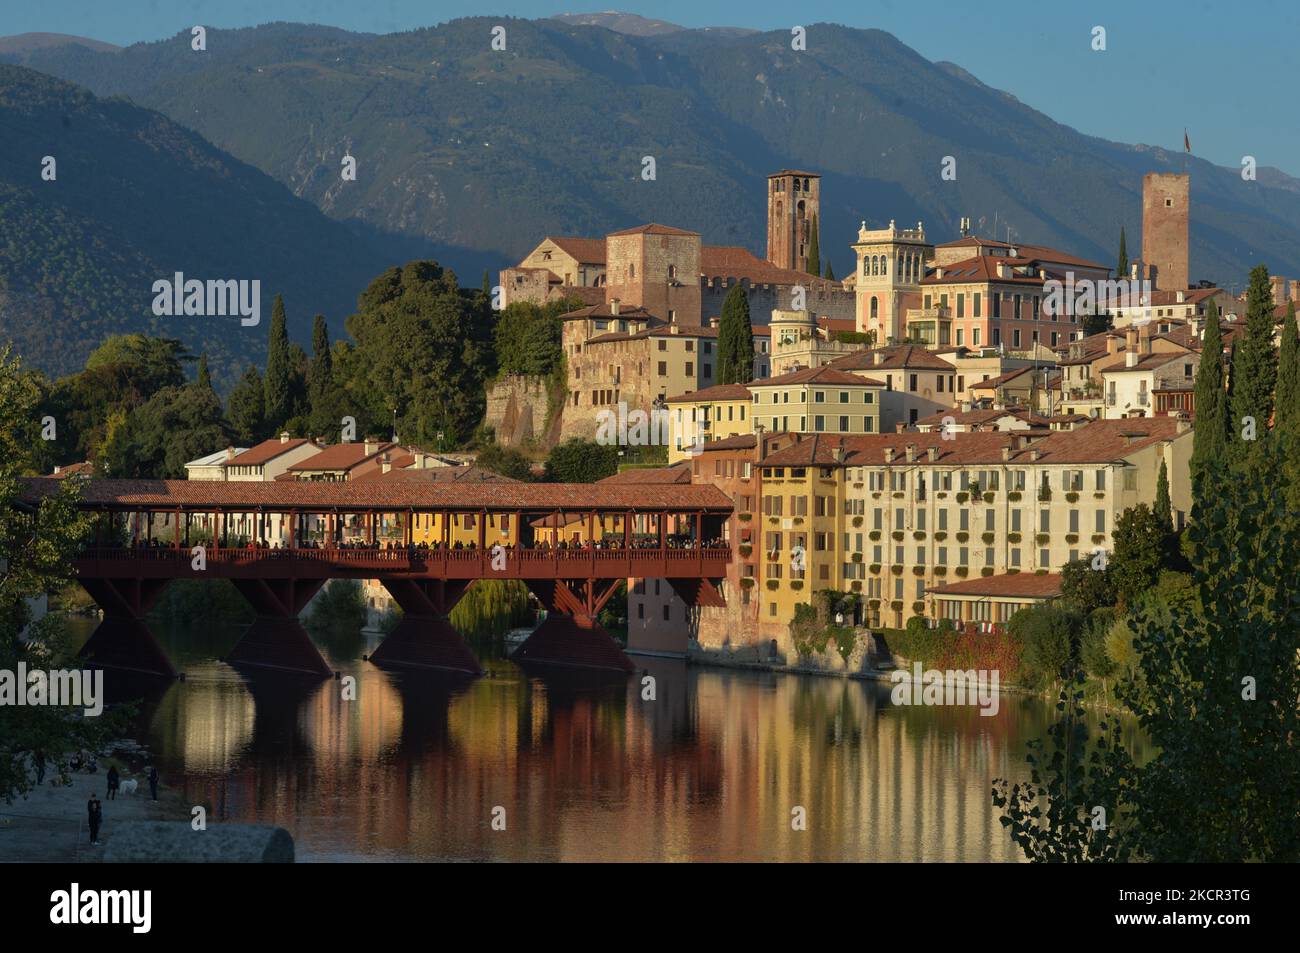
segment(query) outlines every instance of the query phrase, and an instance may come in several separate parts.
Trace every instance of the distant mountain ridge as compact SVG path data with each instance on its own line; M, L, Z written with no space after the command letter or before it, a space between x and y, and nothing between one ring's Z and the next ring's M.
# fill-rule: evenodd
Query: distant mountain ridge
M482 265L513 263L545 234L594 236L652 220L700 231L710 244L741 245L764 255L765 175L788 165L822 172L821 254L845 275L858 223L923 222L933 241L954 239L960 217L969 216L980 234L1061 248L1085 258L1113 262L1122 225L1133 257L1140 250L1142 174L1187 169L1192 175L1191 275L1241 287L1248 268L1263 260L1276 273L1300 276L1300 182L1276 170L1260 170L1258 182L1242 182L1238 171L1155 147L1126 145L1080 134L983 83L956 64L930 62L886 32L811 23L806 53L791 51L789 31L690 30L615 13L553 19L469 18L393 35L357 34L329 27L277 23L242 30L208 30L207 53L192 52L187 33L109 53L66 45L0 55L106 94L123 94L193 129L225 151L272 176L334 219L438 244L438 257L474 285ZM344 154L358 159L358 181L344 185L337 172ZM957 159L957 181L941 180L940 163L949 154ZM491 49L492 28L506 26L507 50ZM641 178L645 156L655 158L656 178Z

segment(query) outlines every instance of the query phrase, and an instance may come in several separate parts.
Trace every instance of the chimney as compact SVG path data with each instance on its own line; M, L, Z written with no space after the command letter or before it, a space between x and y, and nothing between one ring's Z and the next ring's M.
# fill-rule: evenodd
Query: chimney
M709 319L708 326L712 329L717 329L719 326L719 317L713 317Z
M377 452L379 449L380 444L374 437L369 437L365 439L363 447L365 456L369 456Z
M943 266L940 266L935 269L935 279L943 279L945 270Z
M844 447L840 445L831 448L832 460L837 463L843 462L844 458Z
M1130 263L1130 280L1136 281L1141 280L1141 263L1139 260L1135 260Z
M391 469L391 454L386 451L381 455L380 464L381 473L387 474Z
M1000 262L997 265L997 276L1002 279L1008 278L1010 269L1007 264Z
M900 421L895 423L896 433L901 434L905 432L906 424L902 421Z
M1136 348L1126 350L1125 363L1126 368L1132 368L1136 366L1140 360L1140 356Z
M290 440L290 434L286 431L282 431L279 436L280 436L280 443L285 444Z
M232 445L226 449L225 454L225 459L228 461L233 459L236 456L235 449Z
M877 350L873 355L873 361L875 365L881 365L885 358L884 352Z
M930 446L927 450L928 461L932 463L937 461L938 457L938 448L934 446Z
M1191 421L1187 414L1179 411L1176 415L1176 433L1181 434L1188 432L1191 428Z
M1178 290L1176 293L1176 303L1181 304L1186 303L1186 292L1183 290Z
M54 468L54 474L57 475L62 472L63 467L57 464Z
M1009 462L1011 450L1010 445L1001 447L1001 458L1004 463Z
M620 313L620 300L616 298L609 301L609 308L612 316L618 316Z
M893 447L887 447L884 448L884 459L886 464L892 464L894 457L894 451Z
M1030 462L1037 462L1039 458L1040 454L1039 450L1036 448L1031 448L1029 454Z

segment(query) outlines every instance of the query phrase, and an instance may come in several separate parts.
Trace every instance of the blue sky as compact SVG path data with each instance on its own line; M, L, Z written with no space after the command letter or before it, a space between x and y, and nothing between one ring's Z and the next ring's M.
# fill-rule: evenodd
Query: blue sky
M824 21L886 30L931 60L951 60L986 82L1082 132L1120 141L1181 148L1184 126L1189 132L1194 154L1237 168L1245 154L1300 177L1300 119L1294 111L1295 65L1300 44L1300 5L1291 0L1161 0L1075 3L1047 2L995 6L951 0L884 0L712 3L702 0L660 0L654 4L612 0L546 2L414 0L43 0L37 4L5 0L0 8L0 35L35 31L73 33L122 45L166 37L197 24L220 27L248 26L274 20L322 23L354 30L382 33L433 25L456 17L494 13L535 18L565 12L617 9L692 26L730 25L777 30ZM1091 50L1091 30L1099 25L1107 29L1107 51Z

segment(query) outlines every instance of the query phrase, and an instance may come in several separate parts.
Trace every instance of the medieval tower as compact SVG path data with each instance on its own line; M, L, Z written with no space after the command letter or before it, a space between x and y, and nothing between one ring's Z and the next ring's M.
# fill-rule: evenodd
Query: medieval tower
M1155 288L1166 290L1182 290L1188 287L1189 273L1188 258L1189 214L1189 174L1149 173L1143 179L1142 258Z
M814 214L820 220L819 200L820 196L820 176L814 173L792 170L783 170L768 176L767 245L767 259L778 267L807 272L809 245L812 235L812 223Z
M918 304L921 280L925 275L926 264L934 255L934 247L927 241L922 223L918 222L915 228L899 228L892 219L885 229L868 229L864 221L853 246L856 256L856 325L858 332L874 332L876 345L881 346L903 340L907 336L906 311L909 303Z

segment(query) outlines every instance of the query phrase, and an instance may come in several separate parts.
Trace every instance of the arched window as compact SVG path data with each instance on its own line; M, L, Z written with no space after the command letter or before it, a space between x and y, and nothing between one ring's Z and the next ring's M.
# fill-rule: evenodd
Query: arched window
M888 267L889 259L887 255L880 255L880 272L882 276L888 275Z
M870 259L864 256L862 260L862 274L867 277L870 273Z
M879 256L872 256L872 275L875 276L879 275Z
M900 252L898 256L898 265L896 273L896 277L905 277L905 260L904 255Z
M878 319L879 313L878 301L877 297L873 296L870 303L870 317L873 321Z

